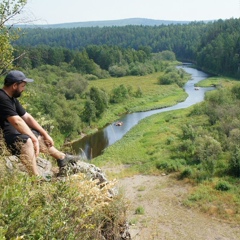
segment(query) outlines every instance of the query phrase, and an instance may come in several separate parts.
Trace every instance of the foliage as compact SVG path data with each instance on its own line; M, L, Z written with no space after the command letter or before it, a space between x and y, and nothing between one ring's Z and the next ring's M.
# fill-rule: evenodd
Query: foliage
M183 165L181 161L177 160L178 161L173 160L169 159L171 160L164 160L156 162L156 168L160 170L167 172L165 173L170 173L179 171Z
M96 107L94 101L93 101L89 99L85 103L84 109L82 113L81 117L83 121L89 123L89 125L90 125L92 121L96 120L96 110L97 112Z
M196 138L195 145L196 145L195 150L195 154L196 160L200 162L201 163L204 170L212 177L214 173L217 160L218 160L222 150L221 144L215 139L210 136L202 136L204 137L200 137Z
M89 95L90 99L94 102L96 111L96 117L100 117L107 108L108 106L108 97L107 93L103 90L99 89L95 87L91 87L90 90Z
M10 21L14 22L14 17L21 12L22 8L24 7L27 2L26 0L15 0L11 1L3 0L0 4L0 73L4 73L7 69L11 69L13 60L13 46L11 45L11 41L16 40L18 36L16 31L12 32L11 32L9 27L6 26Z
M84 92L86 89L88 85L88 83L83 77L79 75L78 77L74 76L70 77L66 79L63 79L58 82L56 86L58 88L59 92L64 94L66 99L74 99L76 95L77 95L81 96Z
M6 68L11 68L11 66L13 59L12 52L13 54L13 49L11 45L10 44L8 34L6 29L2 27L0 30L0 72L4 72Z
M229 182L222 180L220 181L216 184L215 189L221 191L229 191L231 188L231 184Z
M127 65L122 65L118 64L120 65L114 65L109 67L109 72L111 76L116 77L122 77L128 75L129 75L129 66Z
M135 97L140 98L143 96L143 92L140 86L139 86L136 91L135 93Z
M112 90L111 99L110 98L111 103L120 103L122 102L129 97L128 89L127 89L125 85L122 84L117 87L116 87Z
M88 180L85 175L79 174L72 179L70 178L65 181L60 181L39 184L35 178L17 174L11 175L7 174L1 177L0 200L0 239L15 239L19 238L30 239L102 239L102 236L112 236L105 239L113 239L119 235L119 228L124 222L125 218L126 204L122 196L117 196L111 199L108 196L108 190L114 186L114 182L109 182L109 184L101 188L97 187L96 182Z
M163 52L162 56L157 56L156 61L160 59L173 60L175 55L177 59L184 61L194 62L197 66L206 71L215 74L236 77L240 76L238 64L239 60L240 19L231 19L223 20L218 20L207 23L201 22L192 22L188 24L176 25L146 26L132 26L116 27L118 26L100 28L98 27L87 27L67 29L62 28L48 29L34 28L24 29L25 36L14 43L20 46L37 46L46 45L52 47L61 47L72 50L85 49L90 59L102 68L100 69L110 70L114 76L125 74L125 63L129 64L135 62L145 63L149 57L149 53L154 53ZM138 65L132 69L132 73L136 73L141 70ZM92 65L87 58L85 63ZM78 68L82 66L77 64ZM72 36L70 40L68 36ZM120 49L127 49L125 51Z
M65 29L24 29L26 36L15 43L22 46L31 45L29 46L34 46L46 44L52 47L62 46L62 47L70 49L78 49L87 47L87 51L91 59L104 58L102 63L98 60L100 62L95 62L105 69L109 67L109 61L113 60L122 57L117 51L112 52L108 51L106 56L106 51L98 51L97 54L92 54L91 51L95 51L99 46L119 46L125 49L134 49L140 52L137 54L129 52L127 60L138 58L140 63L144 58L149 56L149 52L157 53L163 51L171 51L175 53L178 58L186 59L190 60L195 56L197 47L200 43L201 37L207 26L203 23L192 23L181 25L149 26L138 26L110 27L98 28L100 27ZM172 58L172 56L166 54L166 57ZM72 36L70 40L67 36ZM36 40L35 36L39 36ZM92 45L97 45L93 47Z
M232 175L236 177L240 177L240 150L239 143L238 141L238 145L234 145L232 148L231 155L229 161L229 170Z
M185 82L185 78L186 74L182 69L177 69L172 67L168 67L165 71L165 74L160 77L159 78L159 84L164 85L170 85L175 83L176 84L180 87L184 87L183 86Z
M24 55L16 59L14 63L19 67L28 68L36 68L45 65L64 66L66 70L73 72L78 72L82 74L91 75L100 79L110 77L110 75L120 77L128 75L144 75L155 72L160 64L159 62L153 62L151 54L145 54L143 50L125 49L118 47L104 46L90 45L81 50L73 50L61 47L52 47L43 45L45 46L31 47L16 47L15 52L15 56L21 55L24 51Z

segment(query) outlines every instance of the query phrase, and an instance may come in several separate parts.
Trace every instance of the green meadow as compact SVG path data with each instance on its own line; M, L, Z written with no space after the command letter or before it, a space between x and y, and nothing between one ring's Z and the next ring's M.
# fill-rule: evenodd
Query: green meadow
M179 137L181 132L181 126L187 122L196 121L200 122L205 119L195 119L187 117L188 114L191 108L188 109L165 112L153 115L140 121L139 124L132 128L124 137L114 144L108 147L101 156L98 157L93 160L97 165L113 167L113 166L122 165L126 166L125 170L120 174L130 176L133 174L160 174L167 169L158 170L157 166L162 163L166 163L166 166L170 162L175 163L171 159L172 155L180 141ZM172 167L176 170L180 170L180 164Z
M90 81L89 88L93 87L93 86L98 88L103 89L110 95L113 89L118 86L123 85L127 88L132 92L136 92L139 88L142 93L142 97L129 97L121 103L115 104L110 104L107 110L102 116L100 120L96 123L98 127L102 127L109 123L114 121L119 118L120 115L129 112L136 112L149 110L162 108L174 105L178 102L184 101L186 99L187 95L183 89L176 84L168 85L159 85L159 78L164 74L160 72L144 76L130 76L119 78L114 78L98 80ZM185 82L190 78L187 74L185 77Z

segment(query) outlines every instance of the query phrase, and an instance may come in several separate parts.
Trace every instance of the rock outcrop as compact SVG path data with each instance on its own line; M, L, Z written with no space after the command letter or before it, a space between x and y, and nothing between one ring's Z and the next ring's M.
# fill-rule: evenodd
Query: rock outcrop
M106 176L102 170L94 165L90 163L83 161L79 160L73 163L68 163L65 167L58 170L52 170L54 169L50 161L39 157L37 159L37 164L40 175L47 181L51 181L52 179L61 180L65 181L66 177L80 173L84 173L88 178L93 180L97 180L96 182L99 187L105 186L109 182ZM4 158L6 163L0 165L0 170L11 172L18 171L22 172L24 174L28 174L24 166L16 156L9 156ZM119 228L119 234L118 232L119 237L115 239L130 240L131 238L129 231L129 225L126 220ZM118 194L117 189L112 189L108 190L108 194L109 193L108 197L112 198ZM102 239L104 240L113 239L108 237L108 233L103 230L102 233ZM109 227L106 228L109 230Z

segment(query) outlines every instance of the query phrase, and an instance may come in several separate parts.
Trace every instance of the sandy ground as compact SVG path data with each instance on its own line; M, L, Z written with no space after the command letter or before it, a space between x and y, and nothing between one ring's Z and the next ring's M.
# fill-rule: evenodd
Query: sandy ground
M130 206L128 213L128 219L130 223L130 232L133 240L149 240L153 239L166 240L226 240L240 240L240 225L220 220L188 208L182 205L182 201L184 197L191 188L191 186L177 181L169 175L163 176L149 176L137 175L132 177L118 180L118 187L124 192L126 197L129 201ZM135 213L136 208L140 208L144 209L144 214L140 215Z

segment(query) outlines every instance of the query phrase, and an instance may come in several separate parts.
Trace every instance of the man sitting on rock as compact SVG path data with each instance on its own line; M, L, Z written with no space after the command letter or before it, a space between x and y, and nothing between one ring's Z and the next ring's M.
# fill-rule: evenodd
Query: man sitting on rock
M4 85L2 89L0 89L0 124L6 144L13 155L17 155L25 166L30 175L34 175L39 176L36 159L40 152L47 153L56 159L60 169L69 163L80 159L78 156L69 155L57 150L54 146L54 141L44 129L40 125L23 107L17 99L25 89L27 83L35 81L26 77L22 71L12 70L6 76L4 80Z

